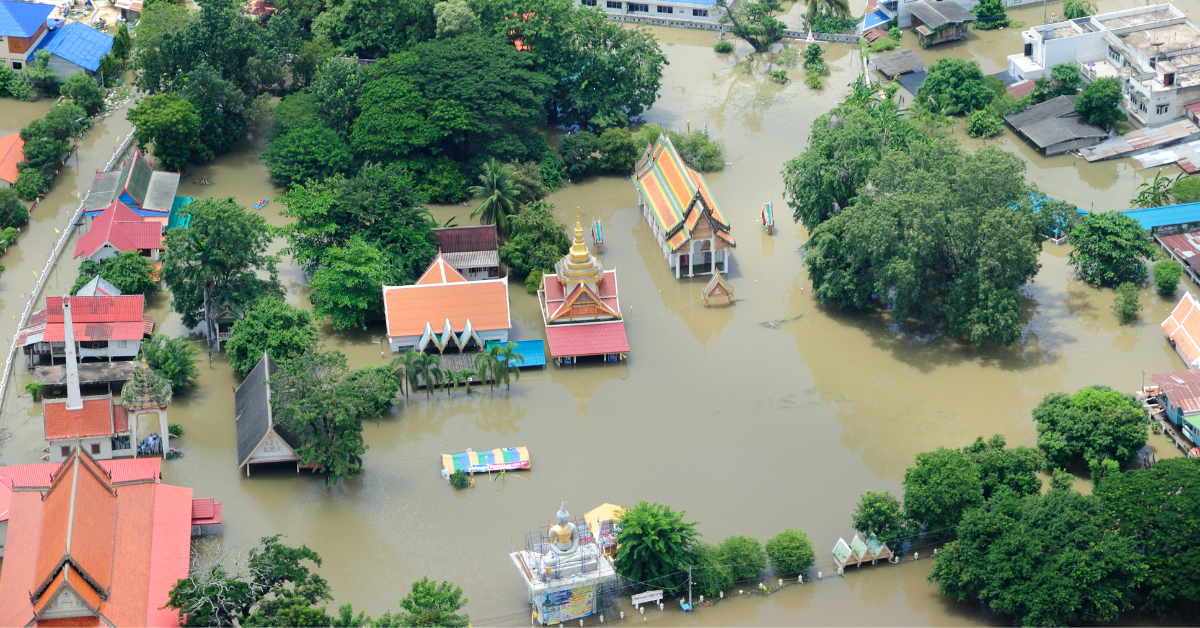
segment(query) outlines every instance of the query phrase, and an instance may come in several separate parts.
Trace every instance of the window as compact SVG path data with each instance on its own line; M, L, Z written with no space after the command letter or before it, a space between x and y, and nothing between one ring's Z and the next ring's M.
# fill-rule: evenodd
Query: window
M1167 113L1169 110L1169 104L1162 104L1156 106L1156 114L1161 115Z
M664 13L669 14L673 13L673 7L659 5L657 8L657 13Z
M629 12L649 12L649 4L633 3L629 3Z
M117 343L117 347L120 348L126 348L127 346L127 340L118 340Z
M13 69L16 70L21 70L23 66L24 65L20 62L13 62Z
M708 9L693 9L691 14L695 17L708 17Z
M91 454L95 456L95 455L99 455L101 452L101 448L100 444L92 444L91 447Z
M608 0L607 3L607 8L611 9L615 9L619 10L623 8L623 3L618 1Z
M65 458L70 456L71 452L71 446L62 446L60 450L61 457Z
M597 0L581 0L581 4L583 5L595 7L597 4Z

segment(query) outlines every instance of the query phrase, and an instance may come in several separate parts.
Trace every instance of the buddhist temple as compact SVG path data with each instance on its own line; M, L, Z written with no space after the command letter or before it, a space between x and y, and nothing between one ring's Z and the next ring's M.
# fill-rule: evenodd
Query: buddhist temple
M383 286L383 297L389 342L392 352L401 352L412 349L437 354L482 350L488 341L507 343L511 325L507 277L469 281L439 252L424 274L411 286Z
M554 274L545 274L538 295L543 315L551 357L560 365L575 363L578 358L589 356L603 356L604 361L619 361L630 349L618 301L616 270L604 270L586 246L581 222L577 219L573 242L569 252L556 265Z
M685 164L670 140L663 134L647 148L637 164L633 178L639 193L639 203L670 267L674 269L676 277L693 277L701 266L700 274L712 274L718 265L728 275L731 250L737 245L730 233L730 226L712 196L703 176Z

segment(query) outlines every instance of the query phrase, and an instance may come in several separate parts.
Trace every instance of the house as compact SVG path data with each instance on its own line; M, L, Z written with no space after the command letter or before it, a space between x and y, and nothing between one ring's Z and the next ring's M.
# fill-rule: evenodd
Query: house
M237 435L239 470L245 468L248 477L251 464L295 462L299 471L301 462L295 451L300 445L299 439L282 427L274 424L271 403L271 376L279 369L269 354L265 353L251 372L235 391L235 419Z
M100 276L96 276L77 291L75 296L118 296L122 294L121 291Z
M1093 145L1110 137L1103 128L1085 121L1075 110L1076 95L1057 97L1005 117L1006 122L1047 156L1059 154Z
M893 80L904 74L925 70L927 64L911 50L906 49L901 51L873 59L874 67L889 80Z
M119 11L121 16L127 23L134 24L140 20L140 14L143 9L143 0L116 0L114 5Z
M511 326L507 277L469 281L446 261L440 252L414 285L400 286L382 286L389 345L394 353L412 349L431 353L462 352L481 349L489 341L507 342Z
M556 264L555 273L543 275L542 287L538 292L551 357L560 365L576 363L580 357L599 356L605 361L617 361L625 358L630 348L618 300L616 270L604 270L585 245L582 224L577 218L573 243L569 252Z
M574 0L575 8L588 7L596 8L609 15L623 15L681 21L712 23L715 27L723 14L715 0L655 0L642 3L611 0Z
M499 265L497 231L495 225L440 228L432 230L437 238L442 257L469 281L499 277Z
M99 462L85 452L76 451L63 463L0 467L0 533L4 548L3 569L0 573L0 626L179 626L178 613L166 607L172 585L189 574L192 526L199 522L192 513L212 500L194 500L192 489L162 483L160 458ZM199 521L220 520L220 504L212 504L211 517Z
M911 16L910 23L922 48L950 41L965 39L968 35L969 24L977 18L962 6L950 0L919 0L906 5Z
M117 296L82 296L70 297L74 318L73 330L75 350L82 360L126 360L135 358L139 353L141 340L153 332L154 319L144 316L144 295L121 295ZM63 304L65 297L46 297L47 308L31 315L29 324L18 333L17 346L23 348L30 369L39 364L61 362L66 357Z
M52 28L35 48L34 52L45 50L50 53L48 65L63 81L72 74L83 71L89 75L95 75L99 70L101 58L110 52L113 42L113 36L95 29L81 22L70 22Z
M658 139L649 145L637 164L633 178L639 193L639 203L670 267L674 269L676 278L683 276L685 266L687 278L695 275L695 266L708 266L710 275L719 262L724 272L728 275L731 250L737 245L730 233L730 227L712 196L703 176L685 164L670 139L661 134Z
M1122 83L1122 105L1133 123L1139 126L1159 125L1187 115L1186 106L1200 102L1200 65L1195 58L1200 49L1200 29L1188 18L1186 13L1170 3L1149 5L1032 27L1022 33L1024 51L1008 56L1009 72L1019 79L1048 78L1051 66L1061 63L1076 63L1087 83L1106 76Z
M157 259L162 248L163 235L161 223L149 220L135 213L118 199L93 219L90 230L78 239L73 257L77 258L82 256L89 261L98 263L103 260L115 257L121 253L135 250L139 255L153 259Z
M1188 370L1150 375L1152 380L1161 387L1158 394L1159 404L1163 407L1167 416L1175 426L1181 427L1184 435L1194 444L1200 446L1200 370Z
M23 147L24 143L18 132L0 138L0 188L11 187L16 181L19 174L18 164L24 161Z
M33 55L34 49L46 34L48 17L58 8L53 4L0 0L0 57L6 66L14 70L21 70Z
M1185 293L1170 315L1161 325L1171 344L1190 369L1200 369L1200 304L1190 292Z
M180 175L176 173L155 171L148 160L135 148L131 157L123 163L119 170L97 173L84 204L85 215L89 218L94 218L118 200L139 215L159 222L165 228L170 220L172 209L175 205Z

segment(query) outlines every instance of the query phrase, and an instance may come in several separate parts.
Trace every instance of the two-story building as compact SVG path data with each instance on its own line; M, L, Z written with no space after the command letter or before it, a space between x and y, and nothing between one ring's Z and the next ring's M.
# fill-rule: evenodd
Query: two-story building
M163 235L161 223L146 218L137 214L118 200L100 213L92 222L91 228L77 241L74 258L82 257L96 263L128 251L135 251L142 256L156 261L162 248Z
M152 318L144 316L144 296L139 294L114 296L77 296L72 298L74 321L72 327L74 347L82 361L133 360L139 353L142 339L152 333L154 322ZM66 359L66 339L63 308L63 297L46 297L46 309L31 314L29 325L20 330L16 344L25 352L29 369L41 364L63 363Z
M645 2L629 2L617 0L574 0L575 6L596 8L608 14L650 17L664 19L709 22L718 23L722 13L715 0L649 0Z
M33 55L35 49L45 36L47 31L46 21L52 12L56 10L56 5L31 2L20 2L9 0L0 0L0 58L8 68L21 70Z

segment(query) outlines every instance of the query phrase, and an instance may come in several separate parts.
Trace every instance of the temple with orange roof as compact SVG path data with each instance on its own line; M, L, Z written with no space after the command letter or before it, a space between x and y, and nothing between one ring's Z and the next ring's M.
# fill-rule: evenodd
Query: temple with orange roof
M573 243L568 254L557 263L554 274L545 274L538 295L544 320L551 357L560 365L574 363L581 357L602 356L605 361L624 360L630 348L618 300L616 271L603 269L587 247L581 222L577 219Z
M221 505L210 499L193 499L193 489L162 484L160 458L99 462L85 452L75 451L64 463L0 467L0 546L3 550L3 569L0 573L0 626L179 626L179 614L165 606L174 583L189 575L191 526L221 523Z
M412 350L441 354L483 350L489 340L507 344L511 325L507 277L469 281L439 253L415 284L404 286L383 286L383 297L389 345L394 353Z
M1161 325L1170 342L1189 369L1200 369L1200 304L1191 293L1185 291L1183 296L1173 310L1171 314Z
M703 176L685 164L668 136L660 135L656 141L649 145L637 164L633 178L639 193L639 202L664 255L677 278L694 276L699 265L701 274L711 274L718 266L728 275L731 252L736 245L730 233L730 226L713 197Z
M0 187L10 187L15 184L19 174L18 164L24 161L23 147L24 143L18 132L0 138Z

